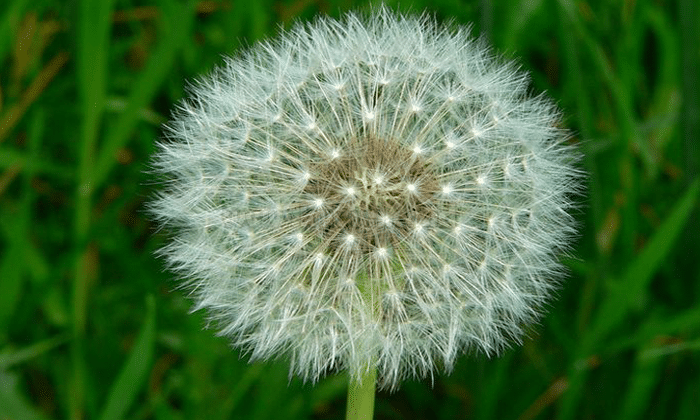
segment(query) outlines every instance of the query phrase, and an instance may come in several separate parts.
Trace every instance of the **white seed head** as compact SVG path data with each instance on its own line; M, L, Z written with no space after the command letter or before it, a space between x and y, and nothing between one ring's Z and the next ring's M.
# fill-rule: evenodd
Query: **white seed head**
M171 267L183 277L199 309L206 309L222 334L256 358L289 357L292 372L314 381L330 370L344 369L357 379L371 366L376 366L381 387L394 388L406 377L431 375L439 365L449 372L459 354L472 348L492 355L522 336L522 327L536 319L561 273L555 254L566 248L574 231L569 213L578 184L574 150L567 143L556 108L544 97L527 97L527 78L510 64L501 62L468 36L466 28L444 29L426 17L403 17L382 8L366 19L350 14L341 21L324 18L282 33L275 42L261 43L196 83L169 123L153 166L168 182L151 207L160 224L173 232L174 240L162 250Z

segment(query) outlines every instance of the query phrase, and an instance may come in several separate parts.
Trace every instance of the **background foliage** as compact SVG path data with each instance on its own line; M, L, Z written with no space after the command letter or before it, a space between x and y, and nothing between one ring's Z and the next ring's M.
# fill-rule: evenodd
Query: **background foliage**
M344 416L345 382L344 375L330 376L314 386L288 378L285 361L251 364L205 326L203 314L188 315L189 301L152 253L165 238L146 218L144 204L157 186L144 171L169 110L184 94L184 81L206 72L228 55L301 19L368 7L368 3L337 0L150 0L4 0L0 6L0 419L340 419ZM533 327L523 346L511 349L495 360L466 354L452 373L421 382L407 382L396 394L378 394L376 419L649 419L692 419L699 411L700 385L700 227L697 204L700 127L700 39L697 22L700 13L696 0L512 0L506 1L406 0L387 3L406 12L428 10L439 19L471 24L474 35L485 35L496 48L532 72L533 91L546 90L561 106L585 157L581 163L588 173L587 192L578 215L582 232L573 256L564 260L572 272L541 324Z

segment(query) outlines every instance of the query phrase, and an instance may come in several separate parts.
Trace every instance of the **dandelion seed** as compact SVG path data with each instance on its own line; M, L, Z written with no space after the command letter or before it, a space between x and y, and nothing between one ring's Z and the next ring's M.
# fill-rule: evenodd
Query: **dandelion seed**
M378 247L376 251L376 257L379 259L385 259L388 255L388 251L386 247Z
M226 337L258 360L288 355L293 373L313 382L331 370L346 370L355 381L376 370L379 387L396 388L404 378L430 376L439 366L449 372L460 353L472 349L493 355L523 335L522 327L535 320L562 272L555 255L566 248L574 231L569 213L578 184L574 150L566 144L567 133L558 128L559 112L545 97L528 97L526 78L511 65L493 57L463 29L449 31L425 17L402 17L382 8L366 20L351 14L339 22L326 18L283 32L275 42L258 44L191 87L191 95L174 114L153 165L168 181L152 206L152 214L176 237L161 252L181 276L199 308L204 309Z
M392 220L390 216L386 215L382 215L380 219L382 224L386 226L391 226L392 222Z

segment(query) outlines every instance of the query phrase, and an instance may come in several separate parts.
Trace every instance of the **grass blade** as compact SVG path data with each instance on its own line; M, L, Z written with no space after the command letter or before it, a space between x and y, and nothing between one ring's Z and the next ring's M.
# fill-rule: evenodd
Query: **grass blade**
M3 351L0 355L0 371L5 370L10 367L20 364L52 350L68 341L68 336L64 335L58 336L38 342L16 351Z
M125 146L138 122L142 111L151 101L166 78L167 73L171 70L178 52L184 44L194 15L190 6L179 6L165 2L162 6L162 40L147 62L146 67L135 82L129 96L126 108L108 134L97 160L96 170L94 181L96 185L101 185L105 180L116 162L114 157L118 150Z
M601 306L589 336L592 340L599 342L605 338L608 332L621 323L630 310L641 310L647 300L648 288L652 278L666 259L680 235L694 207L700 186L700 179L696 179L681 199L677 203L671 213L660 226L644 248L631 263L620 281L614 284L611 291Z
M128 410L134 402L151 368L155 341L155 300L151 295L147 301L147 308L146 319L128 358L121 370L109 393L106 405L100 417L101 420L119 420L125 418Z

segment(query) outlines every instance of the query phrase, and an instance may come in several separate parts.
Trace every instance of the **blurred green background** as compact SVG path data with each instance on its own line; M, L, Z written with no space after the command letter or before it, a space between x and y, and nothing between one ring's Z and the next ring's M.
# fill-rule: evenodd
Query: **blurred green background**
M143 172L171 108L184 94L185 81L212 69L223 58L294 23L322 13L337 16L350 9L368 9L369 3L337 0L236 1L170 0L4 0L0 6L0 419L343 419L347 379L341 374L327 377L315 385L288 378L285 360L252 364L205 325L204 313L188 314L190 302L153 253L167 238L147 219L143 206L158 185ZM700 411L700 213L697 206L700 123L699 15L697 0L513 0L509 1L403 0L387 2L391 7L410 12L430 11L437 19L472 25L472 34L485 36L505 57L514 58L532 74L533 92L545 90L558 102L584 156L580 165L589 173L577 217L582 230L571 256L564 259L571 272L540 324L532 327L524 343L491 360L476 354L462 356L451 375L439 374L432 380L406 382L397 393L378 393L376 419L695 419Z

